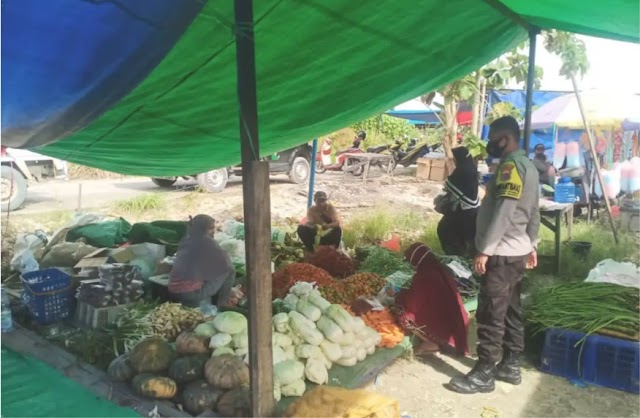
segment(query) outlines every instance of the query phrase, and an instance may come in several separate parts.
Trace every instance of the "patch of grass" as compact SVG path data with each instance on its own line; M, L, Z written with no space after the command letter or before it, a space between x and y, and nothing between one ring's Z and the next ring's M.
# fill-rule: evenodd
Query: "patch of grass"
M158 193L150 193L142 195L129 199L123 200L116 202L115 207L117 211L124 213L138 215L148 211L157 211L165 208L166 206L165 196Z
M352 248L357 245L364 245L371 244L389 239L394 234L400 235L402 243L413 240L418 237L425 226L426 222L423 216L413 211L395 211L388 207L378 206L370 211L361 215L351 218L345 226L343 234L343 239L347 247Z

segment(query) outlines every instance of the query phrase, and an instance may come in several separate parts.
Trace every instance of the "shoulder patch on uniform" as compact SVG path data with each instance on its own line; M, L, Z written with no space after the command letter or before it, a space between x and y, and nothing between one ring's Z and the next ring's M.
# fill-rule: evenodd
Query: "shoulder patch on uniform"
M516 166L515 162L511 161L507 161L500 166L497 171L495 192L497 198L507 198L518 199L522 196L523 184L522 178Z

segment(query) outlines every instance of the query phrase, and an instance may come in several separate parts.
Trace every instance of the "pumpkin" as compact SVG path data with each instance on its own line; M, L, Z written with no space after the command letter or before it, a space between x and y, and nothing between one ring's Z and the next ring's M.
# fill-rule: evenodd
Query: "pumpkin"
M184 332L177 337L176 342L176 350L178 354L209 354L211 351L208 345L209 342L207 338L199 337L195 333L191 332Z
M112 361L108 367L107 373L113 380L121 382L126 382L132 379L135 374L135 372L130 363L128 354L124 354L117 357Z
M194 416L199 415L208 410L215 410L217 402L222 392L203 380L198 380L188 384L185 388L182 395L183 399L182 399L185 409Z
M180 384L191 382L198 379L202 379L204 375L204 366L209 357L206 355L195 355L191 356L188 356L175 359L169 368L168 372L168 376Z
M210 358L205 364L204 373L207 382L219 389L226 390L234 389L249 384L249 368L241 359L231 354L226 354Z
M171 399L177 394L177 383L170 378L158 376L148 373L143 373L134 377L131 384L135 392L140 395L157 399Z
M251 405L250 392L248 388L237 388L224 393L220 397L217 404L217 411L220 416L229 417L247 417L252 416Z
M152 373L166 370L169 366L174 356L174 352L168 342L161 338L157 337L152 337L144 340L137 344L132 350L129 355L129 361L133 368L140 373Z

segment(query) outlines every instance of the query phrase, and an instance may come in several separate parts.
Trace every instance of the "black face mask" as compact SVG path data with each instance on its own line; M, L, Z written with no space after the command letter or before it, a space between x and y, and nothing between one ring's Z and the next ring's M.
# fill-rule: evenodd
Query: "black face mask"
M487 145L486 149L489 155L490 156L496 158L500 158L502 155L506 147L506 143L505 145L500 145L501 140L503 139L500 139L496 141L489 141Z

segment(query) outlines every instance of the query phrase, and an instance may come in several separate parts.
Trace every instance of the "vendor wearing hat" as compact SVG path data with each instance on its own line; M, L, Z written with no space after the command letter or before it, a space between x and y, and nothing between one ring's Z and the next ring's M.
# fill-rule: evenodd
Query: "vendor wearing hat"
M541 184L546 184L554 188L555 182L555 169L547 158L545 154L546 149L543 144L537 144L534 148L534 157L532 161L538 172L539 176L539 180Z
M341 241L342 235L338 213L334 206L328 202L328 198L325 192L319 191L314 196L314 205L308 209L306 223L306 225L300 225L297 230L299 238L303 243L308 251L313 251L316 244L339 247Z

